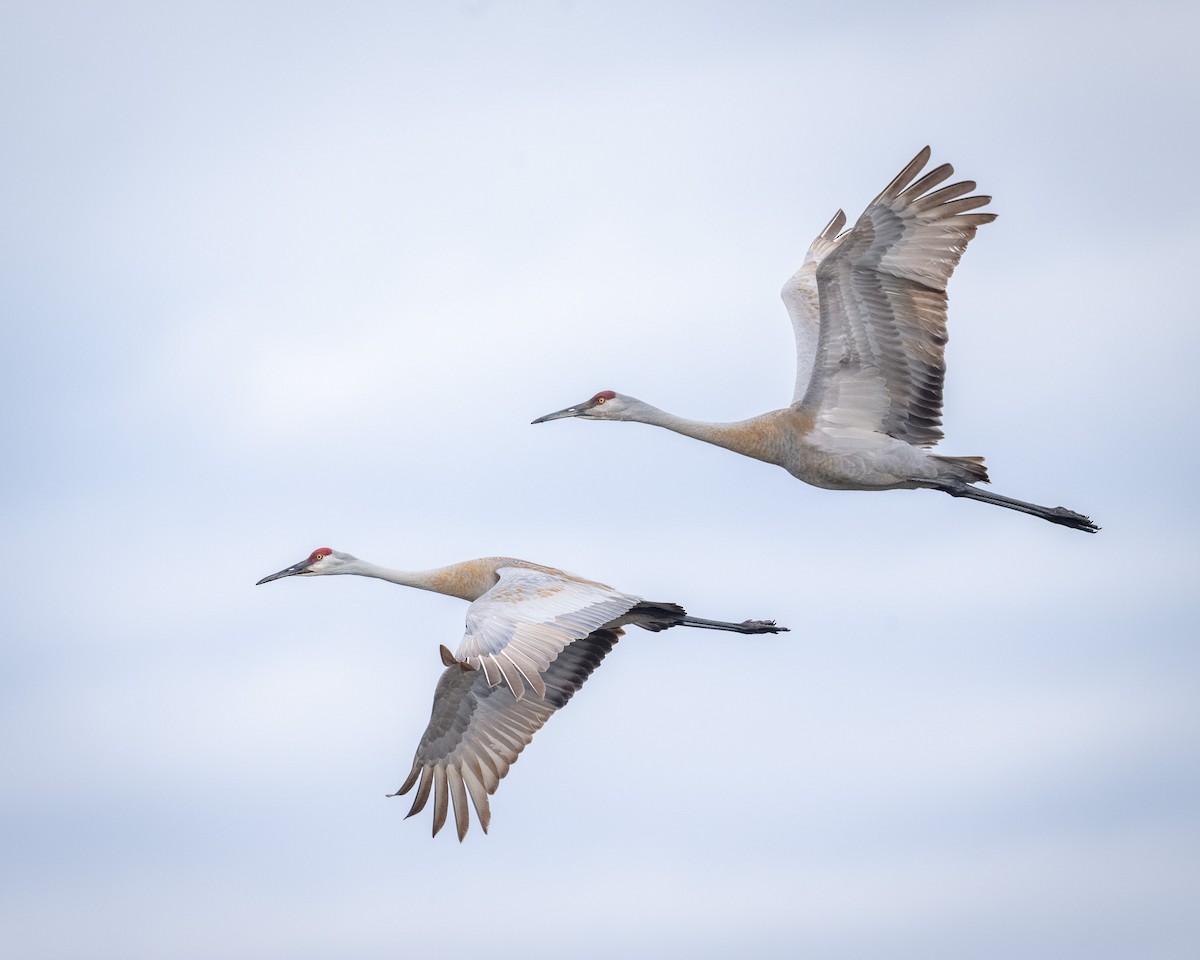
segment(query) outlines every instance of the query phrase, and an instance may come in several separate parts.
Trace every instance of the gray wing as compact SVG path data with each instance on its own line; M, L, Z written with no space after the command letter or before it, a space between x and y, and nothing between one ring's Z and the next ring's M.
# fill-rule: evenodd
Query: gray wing
M838 235L846 223L846 214L840 209L813 241L799 269L790 277L781 290L781 296L792 323L796 346L796 377L792 403L798 403L807 391L817 354L820 324L818 284L816 277L818 265L837 245L840 240Z
M483 671L465 662L456 662L447 650L442 657L450 663L438 681L430 722L419 744L411 770L403 785L392 796L405 794L415 786L417 790L408 817L420 812L433 794L433 836L437 834L446 821L449 805L453 805L459 841L465 837L470 821L467 799L469 795L485 833L490 822L489 798L527 744L553 713L564 706L611 650L623 632L619 629L602 629L565 647L542 674L546 692L543 700L531 697L517 699L507 685L492 686Z
M498 583L471 604L466 615L466 633L456 653L457 658L482 669L491 685L506 684L520 700L529 686L538 697L544 697L542 674L565 647L622 617L640 601L640 597L624 594L604 585L538 569L512 566L498 568Z
M816 415L820 424L837 428L876 431L924 448L940 440L947 307L946 286L976 228L995 219L995 214L968 212L988 204L990 196L964 196L976 188L969 180L934 190L954 172L946 163L917 178L931 157L927 146L899 173L816 268L820 315L820 334L813 374L799 408Z

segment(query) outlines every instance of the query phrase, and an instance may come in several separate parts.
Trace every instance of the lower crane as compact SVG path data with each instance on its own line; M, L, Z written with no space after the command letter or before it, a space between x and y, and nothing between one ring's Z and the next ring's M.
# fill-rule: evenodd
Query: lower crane
M418 746L411 771L393 797L417 788L408 817L420 812L433 796L433 836L444 826L452 802L460 842L469 829L468 794L485 833L490 822L489 798L525 746L553 713L566 704L631 625L655 632L679 626L754 634L786 632L773 621L751 620L735 623L693 617L677 604L653 602L553 568L513 558L481 558L431 570L410 572L392 570L322 546L300 562L258 581L258 585L290 576L359 575L469 600L465 634L455 654L443 645L440 650L445 669L436 686L431 718Z

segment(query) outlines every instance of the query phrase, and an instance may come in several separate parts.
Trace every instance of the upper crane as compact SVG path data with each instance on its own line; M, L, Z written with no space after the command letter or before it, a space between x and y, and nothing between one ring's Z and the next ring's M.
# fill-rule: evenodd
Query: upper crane
M927 449L940 441L948 281L978 227L995 219L996 213L975 212L992 198L970 195L976 183L966 180L933 190L954 173L946 163L918 177L931 157L927 146L902 170L845 233L846 216L840 209L812 244L800 268L783 287L782 296L793 322L797 352L797 377L791 405L737 423L710 423L686 419L607 389L585 402L539 417L533 424L566 417L635 421L659 426L781 467L810 485L841 490L933 489L1030 514L1051 522L1094 534L1099 528L1087 517L1061 506L1052 508L1009 498L972 485L989 480L982 456L938 456Z

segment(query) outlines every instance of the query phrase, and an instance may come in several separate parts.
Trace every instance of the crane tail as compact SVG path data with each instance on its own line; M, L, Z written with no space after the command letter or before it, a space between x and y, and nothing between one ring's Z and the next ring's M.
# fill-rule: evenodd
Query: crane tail
M990 483L988 472L982 456L971 456L951 457L934 455L932 459L947 468L947 476L967 483Z

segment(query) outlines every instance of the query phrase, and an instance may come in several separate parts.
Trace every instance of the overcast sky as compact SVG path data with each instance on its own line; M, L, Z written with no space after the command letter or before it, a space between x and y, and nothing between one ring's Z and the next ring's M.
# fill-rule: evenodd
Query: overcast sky
M1189 958L1200 953L1200 655L1196 482L1200 125L1197 7L1182 3L899 4L531 2L463 1L425 4L14 4L0 11L0 283L5 601L0 680L0 938L13 956L36 958L622 957ZM775 468L642 425L528 421L610 387L689 417L733 421L788 403L793 380L791 331L777 291L839 205L853 217L925 143L995 201L951 285L944 453L987 456L997 492L1088 513L1105 528L1095 537L934 492L844 493L809 488ZM407 774L440 668L436 646L462 637L462 602L354 578L253 583L324 545L409 570L499 553L559 566L708 618L773 617L793 630L776 638L634 631L526 752L494 798L492 833L429 839L429 813L405 822L408 801L384 798Z

